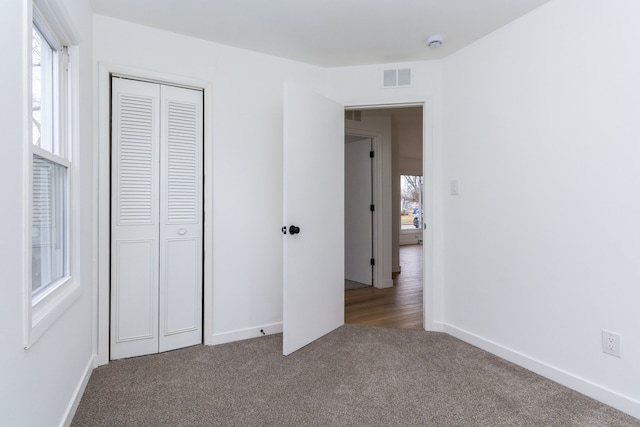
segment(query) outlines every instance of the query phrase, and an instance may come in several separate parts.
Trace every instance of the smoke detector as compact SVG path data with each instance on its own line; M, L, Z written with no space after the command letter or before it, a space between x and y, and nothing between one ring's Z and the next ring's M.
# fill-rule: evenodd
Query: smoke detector
M440 47L443 43L443 37L440 35L432 35L427 39L426 43L429 48L435 48L433 49Z

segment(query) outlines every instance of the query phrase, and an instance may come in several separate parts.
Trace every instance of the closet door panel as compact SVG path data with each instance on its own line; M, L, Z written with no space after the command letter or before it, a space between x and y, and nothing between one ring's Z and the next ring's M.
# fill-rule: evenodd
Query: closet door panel
M118 241L115 253L116 268L117 274L114 281L114 302L117 312L114 332L117 338L117 343L127 342L139 340L148 340L152 342L156 337L157 313L154 302L157 285L154 281L157 256L154 240L126 240L122 239Z
M154 353L158 348L158 293L159 243L159 136L160 86L156 84L112 78L112 138L111 271L111 358L116 359Z
M160 256L160 328L159 349L163 351L201 343L202 305L202 190L203 176L202 166L203 148L202 124L203 111L202 92L162 85L161 101L161 145Z
M164 306L160 310L165 314L162 322L163 330L161 334L166 344L172 340L177 348L200 343L200 329L201 319L199 315L201 308L200 288L201 288L199 271L201 267L198 263L201 250L199 239L192 238L190 239L166 239L164 243L164 255L169 262L165 263L161 274L165 277L165 286L163 290L163 298ZM164 347L161 351L171 349ZM198 334L194 339L193 334Z

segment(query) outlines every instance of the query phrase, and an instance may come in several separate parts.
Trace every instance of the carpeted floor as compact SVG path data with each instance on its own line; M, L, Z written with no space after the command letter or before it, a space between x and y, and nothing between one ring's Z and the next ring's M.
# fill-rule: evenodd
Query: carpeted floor
M445 334L352 325L346 325L287 357L282 356L282 335L275 335L211 347L198 346L166 353L113 362L94 371L71 426L451 426L640 426L640 421Z

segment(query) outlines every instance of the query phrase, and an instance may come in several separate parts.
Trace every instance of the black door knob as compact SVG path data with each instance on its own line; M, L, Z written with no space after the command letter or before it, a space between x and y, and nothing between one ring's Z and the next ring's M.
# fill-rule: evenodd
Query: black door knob
M292 225L289 228L289 232L291 235L298 234L300 232L300 228L296 226Z

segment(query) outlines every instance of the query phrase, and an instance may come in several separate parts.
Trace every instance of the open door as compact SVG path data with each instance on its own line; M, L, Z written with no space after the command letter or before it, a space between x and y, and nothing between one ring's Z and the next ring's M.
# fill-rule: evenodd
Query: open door
M283 144L284 218L283 236L284 240L283 327L283 354L288 355L344 324L344 127L343 106L311 91L286 81L284 91L284 140Z
M372 160L372 143L371 138L357 139L345 138L345 279L366 285L373 286L373 227Z

